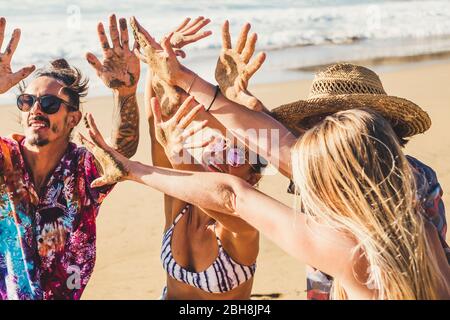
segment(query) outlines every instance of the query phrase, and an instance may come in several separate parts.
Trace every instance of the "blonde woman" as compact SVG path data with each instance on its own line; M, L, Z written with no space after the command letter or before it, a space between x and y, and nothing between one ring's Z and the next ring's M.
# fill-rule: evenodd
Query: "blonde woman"
M277 167L282 174L289 178L293 177L289 154L296 141L295 135L299 136L330 114L343 110L358 108L368 108L380 113L390 124L400 144L404 146L410 138L429 129L431 120L426 112L412 101L387 94L378 75L370 69L347 63L340 63L329 66L316 73L307 99L293 102L268 111L262 103L248 91L248 83L253 74L260 68L265 58L265 53L258 53L252 60L255 50L257 34L249 35L250 25L245 24L234 47L232 47L228 21L223 24L222 35L223 45L215 72L218 86L213 85L203 79L185 66L180 64L170 45L170 36L163 41L163 48L155 46L147 32L140 26L142 34L162 57L161 62L171 72L166 72L167 81L191 94L199 102L207 106L207 112L229 129L239 128L241 132L264 130L270 129L268 140L272 140L271 133L274 132L280 139L279 148L272 149L271 144L261 144L258 137L253 135L241 136L238 131L231 131L253 151L264 154L271 164ZM406 156L413 171L416 181L417 196L423 209L423 214L437 229L441 244L445 251L450 265L450 248L445 239L447 228L444 204L442 199L443 191L434 170L414 157ZM307 267L307 299L329 299L332 277L316 269ZM293 185L292 180L288 192L293 193Z
M450 299L450 270L436 230L420 213L420 207L417 202L415 182L411 168L389 123L373 111L353 109L336 113L325 118L321 123L306 131L292 148L292 168L298 196L298 203L295 210L260 192L241 179L227 174L179 171L149 166L125 158L105 143L94 122L92 116L88 117L90 125L89 133L94 143L82 137L83 141L96 157L103 168L104 176L93 182L93 187L125 180L132 180L193 204L228 215L238 215L259 230L288 253L303 262L322 270L334 278L332 298L337 299ZM158 110L158 103L153 99L153 110ZM156 119L156 125L162 125L161 119Z

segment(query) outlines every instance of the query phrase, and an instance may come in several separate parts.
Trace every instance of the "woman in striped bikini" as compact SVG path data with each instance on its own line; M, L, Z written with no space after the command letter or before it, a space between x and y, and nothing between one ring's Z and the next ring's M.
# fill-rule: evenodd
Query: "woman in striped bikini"
M167 284L163 291L161 299L250 299L259 247L259 232L243 220L199 207L165 194L164 207L166 223L162 241L161 260L163 267L167 273ZM233 141L225 139L226 129L207 112L200 112L198 107L188 122L178 123L181 117L186 114L193 99L189 97L181 107L178 103L168 103L161 95L166 97L177 90L166 83L158 82L156 71L149 67L145 89L145 102L151 140L152 164L162 167L193 171L205 171L226 173L242 178L251 185L256 185L261 176L261 171L265 165L256 154L250 153L247 148L233 145ZM180 161L187 136L183 132L195 115L198 120L203 120L203 126L208 120L208 127L215 138L215 143L209 145L201 155L202 163L195 163L191 157ZM181 37L188 35L186 43L196 41L211 33L199 31L210 21L200 17L190 23L188 18L176 31ZM156 93L163 102L163 116L173 115L174 111L178 110L174 116L162 126L155 126L153 117L161 117L161 114L153 115L150 105L150 100ZM139 23L132 18L132 26L139 27ZM196 133L195 128L187 132ZM180 93L185 99L188 94ZM257 160L250 163L250 159Z
M253 283L253 277L256 267L256 259L259 249L259 232L242 219L223 215L215 211L207 210L165 194L165 209L166 225L162 243L161 260L167 275L167 286L164 290L162 298L173 299L249 299ZM176 161L181 158L185 136L181 127L185 126L170 120L169 125L156 127L152 139L152 145L159 143L165 154L160 153L152 154L154 163L160 163L169 160L171 168L194 171L206 171L228 173L246 180L250 185L255 185L261 177L261 170L265 165L260 161L251 165L248 159L252 158L247 149L232 146L220 135L215 137L215 143L202 154L202 164L195 164L193 159L186 161ZM193 99L189 98L177 112L172 120L179 119L186 111ZM220 126L208 125L220 130ZM203 127L205 121L199 125Z
M250 299L259 247L259 232L240 218L228 216L212 210L207 210L165 194L164 205L166 224L162 243L161 260L163 267L167 273L167 284L160 299ZM240 177L253 186L261 179L261 172L265 164L257 155L249 152L248 148L235 146L232 141L225 139L225 128L208 113L198 108L191 114L190 119L203 120L197 130L208 122L208 127L215 141L203 150L201 163L195 163L193 158L181 160L187 136L183 131L189 124L176 122L189 110L193 99L189 97L170 120L163 126L155 127L153 117L162 117L151 112L150 101L153 94L149 69L145 94L146 108L151 139L152 160L154 165L182 170L220 172ZM192 134L198 131L194 130L186 130ZM251 164L250 159L257 159Z
M227 216L215 211L207 210L170 196L166 195L164 202L166 225L162 243L161 260L163 267L167 273L167 284L161 298L168 299L249 299L252 287L259 247L259 232L240 218ZM184 161L180 161L187 136L204 127L206 121L201 122L186 135L184 129L189 123L176 122L191 109L189 104L193 102L193 98L188 98L173 117L162 126L150 126L153 163L177 169L195 171L207 171L228 173L243 179L254 186L261 177L261 170L265 165L260 161L250 165L251 156L247 149L235 147L220 135L213 136L215 142L204 149L201 164L195 164L193 159L189 157ZM211 122L208 126L219 131L224 131L223 127ZM201 108L196 108L188 117L192 120L198 114ZM160 115L149 115L149 123L153 122L153 116L160 119ZM203 118L208 116L203 112Z

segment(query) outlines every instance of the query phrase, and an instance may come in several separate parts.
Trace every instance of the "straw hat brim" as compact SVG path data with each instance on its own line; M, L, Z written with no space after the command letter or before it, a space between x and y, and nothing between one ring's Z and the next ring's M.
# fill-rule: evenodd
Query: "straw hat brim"
M359 108L367 108L375 110L389 121L398 135L403 138L409 137L424 132L430 128L431 124L431 120L427 113L416 104L406 99L393 96L374 94L348 94L344 95L336 95L320 98L301 100L275 108L271 111L274 118L290 129L296 131L300 122L306 118L319 115L333 113L344 110Z

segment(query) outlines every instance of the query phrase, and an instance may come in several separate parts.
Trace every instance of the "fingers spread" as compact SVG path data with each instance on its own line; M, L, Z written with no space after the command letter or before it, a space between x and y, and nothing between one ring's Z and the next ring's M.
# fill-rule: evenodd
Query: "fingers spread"
M185 37L185 40L184 45L192 43L198 41L211 35L212 33L212 31L205 31L201 33L188 36Z
M102 23L99 23L97 27L98 36L105 56L107 56L110 49L110 47L105 31L104 27Z
M251 63L247 65L246 70L244 77L246 78L246 81L248 81L253 75L261 66L264 62L266 57L266 54L262 52L261 51Z
M119 20L120 32L122 46L124 49L128 49L129 51L129 37L127 23L126 19L122 18Z
M187 35L191 35L196 33L211 22L211 20L210 19L206 19L202 17L198 17L194 22L187 30L183 31L183 34Z
M188 149L203 148L207 146L212 142L216 139L215 138L214 136L210 136L209 138L203 140L190 142L183 145L183 148ZM206 127L206 124L205 125Z
M190 21L192 19L188 17L186 18L185 18L183 22L177 27L175 31L179 32L180 31L187 26L187 25Z
M194 119L200 111L204 110L204 106L200 104L195 107L184 117L183 117L179 123L179 127L183 129L185 129Z
M111 40L114 48L120 48L121 46L119 38L119 33L117 25L117 20L115 14L111 15L109 19L110 25L109 24L110 34Z
M241 54L244 48L247 41L248 33L251 27L252 26L248 23L246 23L243 27L239 36L236 46L236 51L240 54Z
M35 66L34 65L30 65L32 66L25 67L14 73L10 75L10 79L9 77L11 87L14 86L26 78L35 70Z
M96 145L90 141L79 132L77 134L80 141L82 145L86 147L86 149L92 153L94 153L94 151L96 147Z
M3 17L1 17L0 20L0 49L1 49L3 42L4 38L4 34L6 25L6 19Z
M102 70L102 65L98 58L93 54L89 52L89 53L86 54L86 58L90 65L95 68L95 69L99 74Z
M110 147L109 146L105 141L101 133L98 128L92 115L93 114L88 113L86 116L89 127L88 132L90 136L93 140L95 144L96 144L103 149L107 149Z
M175 121L176 124L180 123L180 122L185 115L190 111L190 105L191 103L194 99L194 97L190 96L188 96L181 105L173 117Z
M15 29L13 32L11 39L5 51L5 58L10 61L18 45L20 39L21 33L20 29Z
M241 55L242 59L243 59L244 63L248 63L250 59L254 53L257 39L257 37L256 33L253 33L247 41L244 49Z
M184 130L182 134L181 135L182 140L184 141L189 137L193 136L204 128L205 128L209 120L205 120L193 126L187 130ZM203 144L206 142L205 141L209 143L210 142L212 137L211 136L206 139L195 139L196 141L191 141L193 142L184 144L184 147L191 145L196 145ZM202 140L200 141L197 140Z
M226 20L223 25L222 30L222 43L223 49L231 49L231 38L229 30L229 24L228 20Z

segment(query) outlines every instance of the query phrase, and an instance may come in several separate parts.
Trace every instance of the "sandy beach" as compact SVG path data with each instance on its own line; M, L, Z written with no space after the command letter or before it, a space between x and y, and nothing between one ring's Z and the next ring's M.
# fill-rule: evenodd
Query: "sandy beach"
M159 260L163 222L163 197L161 193L130 182L125 182L118 185L102 206L98 219L97 261L95 269L89 284L84 293L83 299L156 299L160 294L165 282L165 275ZM393 71L382 73L381 78L386 90L389 94L407 98L422 106L429 114L433 123L431 128L427 133L415 137L407 146L407 153L416 157L430 166L437 172L440 182L445 192L450 189L450 132L449 128L450 112L449 104L450 100L450 61L440 61L439 63L415 64ZM304 265L290 257L263 236L253 290L254 299L304 299L306 287ZM311 81L307 80L266 85L253 86L252 91L270 108L301 98L306 98ZM111 96L107 97L88 99L84 107L85 111L92 112L102 131L107 136L111 125L113 101ZM293 198L285 192L289 181L279 174L265 177L259 186L262 191L289 205L293 205ZM21 131L17 120L19 112L13 104L0 107L0 135L6 135ZM134 159L150 164L150 144L147 125L144 113L142 95L139 99L141 110L141 138L138 151ZM443 198L446 206L450 211L450 198L446 192Z

